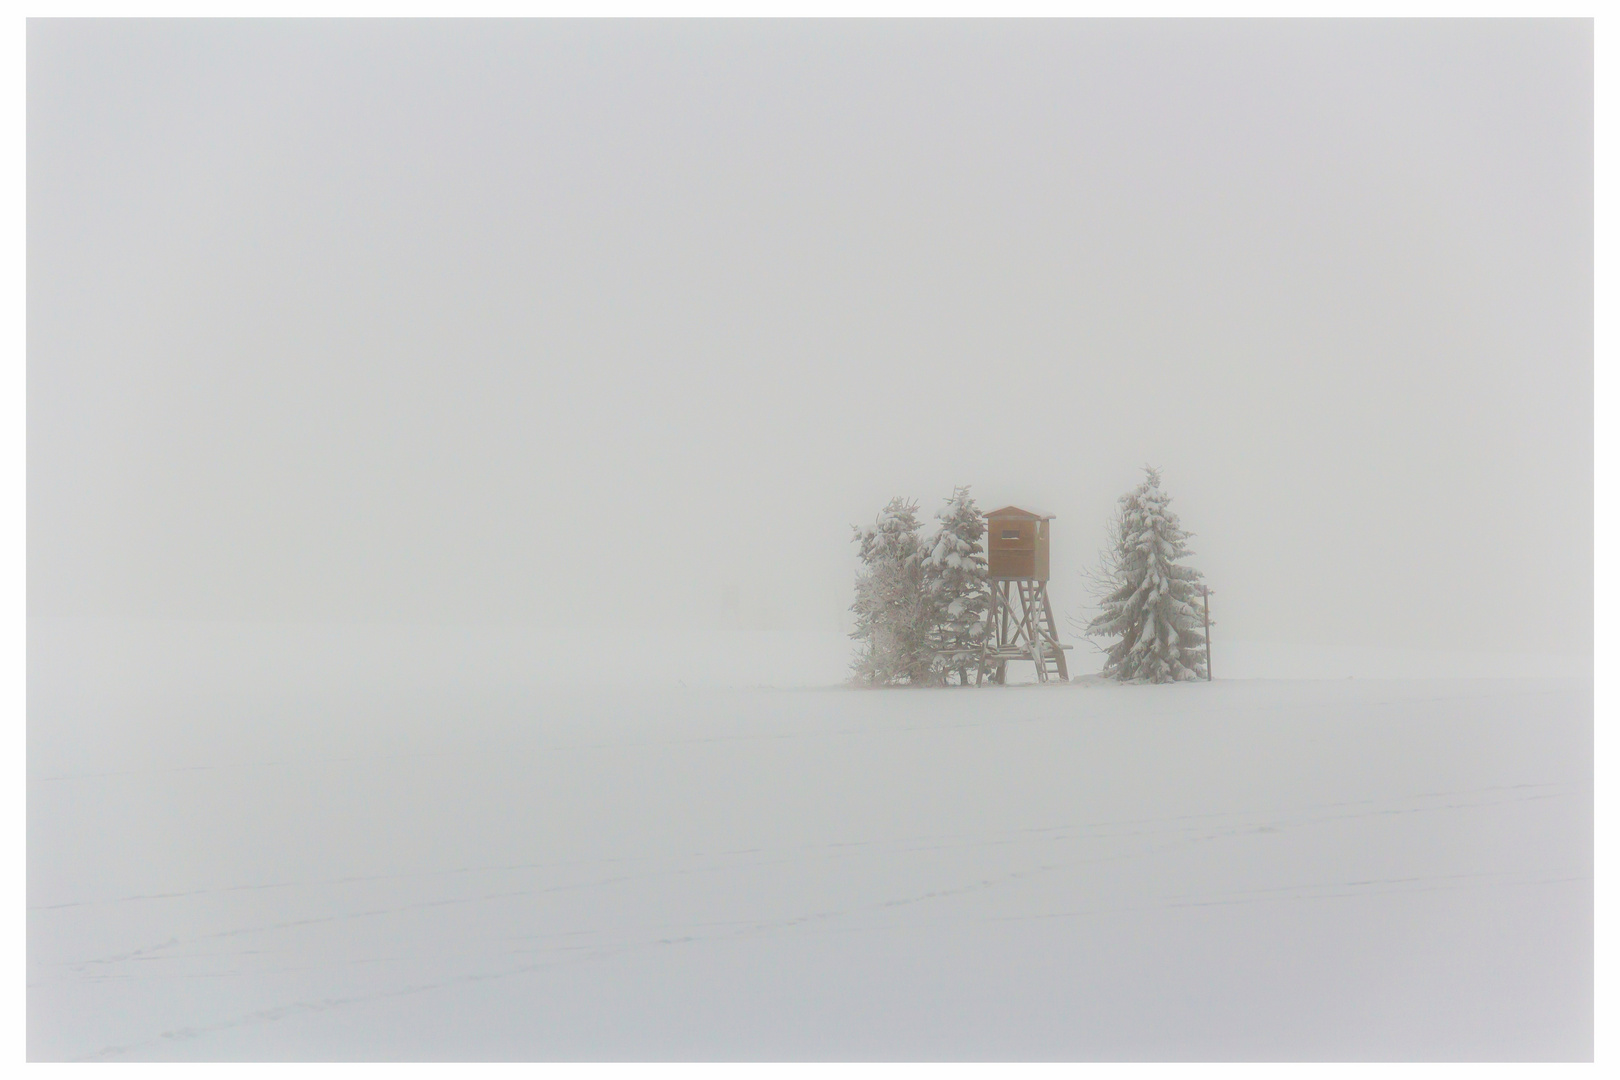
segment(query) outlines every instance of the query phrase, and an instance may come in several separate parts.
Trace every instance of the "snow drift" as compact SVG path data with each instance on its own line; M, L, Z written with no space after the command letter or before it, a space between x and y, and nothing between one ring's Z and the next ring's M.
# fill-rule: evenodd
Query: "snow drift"
M28 1056L40 1059L1583 1059L1592 1056L1592 699L1589 679L1249 681L882 691L572 683L526 666L524 648L468 632L466 649L422 652L354 630L136 634L41 623L31 635L28 809Z

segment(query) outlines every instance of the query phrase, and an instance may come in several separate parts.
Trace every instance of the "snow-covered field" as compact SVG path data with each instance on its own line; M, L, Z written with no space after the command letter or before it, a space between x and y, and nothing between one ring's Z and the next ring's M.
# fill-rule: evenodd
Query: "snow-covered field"
M1592 1055L1592 699L1590 678L1243 679L1241 650L1229 653L1230 680L1165 687L1098 685L874 692L808 685L840 676L848 646L831 635L764 635L617 652L613 643L468 632L405 635L355 629L130 627L42 622L30 626L28 789L28 1052L31 1059L1581 1059Z

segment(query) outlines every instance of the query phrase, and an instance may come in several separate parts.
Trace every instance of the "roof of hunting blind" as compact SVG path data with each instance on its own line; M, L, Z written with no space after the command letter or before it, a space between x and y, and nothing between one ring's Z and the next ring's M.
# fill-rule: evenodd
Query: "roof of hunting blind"
M986 512L983 517L990 518L1020 518L1036 520L1049 520L1055 518L1055 515L1036 510L1029 510L1010 505L1000 509Z

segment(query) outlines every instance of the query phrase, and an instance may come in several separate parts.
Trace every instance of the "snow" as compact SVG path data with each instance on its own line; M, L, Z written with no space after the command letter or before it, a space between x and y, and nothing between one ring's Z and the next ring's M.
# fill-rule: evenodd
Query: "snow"
M562 637L493 630L115 625L31 623L28 771L28 1052L30 1059L1578 1059L1592 1056L1592 683L1590 678L1226 679L1204 683L866 691L827 686L847 669L850 642L835 635L726 636L672 657L655 635L611 677L596 633L571 653ZM1215 674L1266 656L1215 641Z

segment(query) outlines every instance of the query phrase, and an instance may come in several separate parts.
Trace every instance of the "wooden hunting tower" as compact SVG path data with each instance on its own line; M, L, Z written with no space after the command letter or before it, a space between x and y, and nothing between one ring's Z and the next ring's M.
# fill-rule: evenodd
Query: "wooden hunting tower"
M987 558L991 592L985 663L980 664L980 679L986 667L993 667L992 682L1005 683L1007 661L1021 658L1035 662L1038 681L1068 680L1065 650L1071 647L1059 642L1046 586L1050 573L1050 514L1009 506L987 513Z

